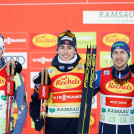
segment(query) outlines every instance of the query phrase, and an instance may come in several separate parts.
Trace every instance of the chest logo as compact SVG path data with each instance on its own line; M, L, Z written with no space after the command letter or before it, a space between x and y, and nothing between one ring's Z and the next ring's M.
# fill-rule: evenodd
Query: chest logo
M55 87L61 89L66 89L75 88L81 85L81 81L79 77L72 75L66 75L62 76L56 79L53 85Z
M129 82L128 82L124 84L118 84L113 81L111 81L106 84L106 89L111 92L115 93L119 93L123 94L132 92L134 90L134 86Z
M0 77L0 87L4 86L6 81L6 79L1 76Z

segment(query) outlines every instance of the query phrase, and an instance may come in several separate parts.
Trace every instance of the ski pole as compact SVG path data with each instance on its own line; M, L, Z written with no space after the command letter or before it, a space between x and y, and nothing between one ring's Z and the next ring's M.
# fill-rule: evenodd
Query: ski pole
M43 129L43 134L45 134L45 124L46 124L46 99L48 99L48 98L44 99L44 129ZM45 69L45 85L47 85L47 82L48 82L48 72L47 69ZM46 94L46 95L48 95ZM46 96L46 97L48 97Z
M48 78L48 73L46 68L45 70L45 83L46 85L44 85L44 70L41 71L41 85L39 87L39 92L40 106L40 120L42 117L42 107L44 101L44 123L43 134L45 134L45 130L46 116L46 99L50 98L49 97L49 86L47 84ZM41 134L41 129L39 133L40 134Z
M11 115L12 101L12 97L14 94L14 83L13 79L14 71L15 64L13 60L12 59L11 64L8 60L7 63L7 80L5 94L7 97L7 102L6 117L6 134L8 133L9 134L10 132L10 121ZM10 70L10 64L11 66L11 73Z
M41 97L40 102L40 120L42 117L42 109L43 99ZM42 70L41 73L41 85L45 84L44 83L44 70ZM41 129L39 133L40 134L41 134ZM40 88L39 91L40 93ZM40 97L39 96L39 98L40 98Z
M7 134L8 122L8 107L9 103L8 105L9 100L9 96L7 94L7 102L6 115L6 128L5 133ZM11 62L7 61L7 81L11 80L10 79L10 63Z
M9 100L10 104L9 113L9 121L8 130L8 134L10 133L10 123L11 115L12 101L12 93L9 97L10 99ZM11 72L10 81L13 81L14 70L15 64L13 60L11 62ZM12 90L14 90L13 88Z

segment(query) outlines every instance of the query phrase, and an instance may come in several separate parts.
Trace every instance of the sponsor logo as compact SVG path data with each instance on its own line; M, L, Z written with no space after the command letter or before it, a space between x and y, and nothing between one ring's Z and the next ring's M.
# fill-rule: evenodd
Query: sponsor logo
M83 24L134 24L134 11L83 11ZM93 15L94 17L91 19L90 19Z
M49 108L49 111L50 113L54 113L56 110L53 108Z
M93 116L91 116L90 123L90 125L93 125L95 122L95 120Z
M96 32L77 32L73 33L75 34L77 41L77 48L87 48L87 45L96 45Z
M63 108L57 108L57 111L68 111L75 112L79 112L80 108L81 107L67 107Z
M1 76L0 77L0 87L4 86L6 81L6 79Z
M114 109L108 108L107 112L110 113L123 114L128 114L129 113L129 109Z
M25 48L28 46L26 46L27 44L27 33L2 33L2 34L4 37L4 42L7 49Z
M22 64L22 66L25 62L25 57L23 56L18 56L12 55L14 56L3 56L7 62L7 59L9 61L13 60L18 62Z
M2 95L1 98L3 101L6 101L7 99L8 98L4 95Z
M56 52L50 52L52 53L46 52L31 52L30 57L31 68L44 68L44 64L46 68L47 67L51 66L51 62L52 62L54 55L55 57Z
M15 61L17 61L23 65L23 68L27 68L27 53L25 52L18 52L20 53L16 52L6 52L8 53L4 53L3 56L7 62L8 59L9 61L13 59Z
M132 99L122 98L117 98L113 97L115 98L111 97L106 97L106 104L107 106L118 107L125 107L125 108L133 106L132 105Z
M124 42L129 43L130 39L129 41L129 37L124 34L118 33L112 33L105 35L103 38L103 43L107 45L108 46L112 46L114 42L119 41L126 41Z
M38 62L42 64L45 64L47 62L52 62L52 58L48 58L42 57L40 58L34 58L31 60L35 63L36 62L37 63Z
M129 112L132 114L134 114L134 109L133 109Z
M105 110L107 109L103 108L101 109L102 113L105 113L107 111Z
M90 121L90 127L93 128L97 128L97 119L96 121L97 117L96 119L96 113L92 112L91 114Z
M72 93L59 94L55 94L52 96L53 102L58 103L62 103L75 102L81 102L82 94L81 92L74 92Z
M32 40L33 44L39 47L51 47L57 44L57 37L55 35L49 34L39 34L35 36L34 36Z
M129 82L126 83L122 85L121 84L117 84L113 81L111 81L106 84L106 89L111 92L115 93L119 93L123 94L132 92L134 90L134 86Z
M80 78L76 77L78 76L70 75L65 75L67 76L62 76L55 80L54 85L54 87L61 89L66 89L75 88L81 85L81 81Z
M26 41L26 39L13 39L9 37L5 39L4 38L4 42L8 43L6 44L17 43L25 43Z

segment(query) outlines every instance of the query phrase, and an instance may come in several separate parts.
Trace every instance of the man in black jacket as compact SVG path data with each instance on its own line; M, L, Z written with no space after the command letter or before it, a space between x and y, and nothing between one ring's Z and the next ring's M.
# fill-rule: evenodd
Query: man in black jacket
M68 31L61 33L58 38L57 49L57 54L54 58L52 62L52 66L48 67L48 71L49 75L48 83L50 87L50 96L47 102L46 126L46 134L76 134L77 132L78 120L79 116L80 106L82 93L84 74L84 64L79 60L81 59L77 52L76 39L74 34L72 34L68 29ZM42 129L43 125L43 121L40 117L40 101L38 97L39 86L41 82L41 75L39 72L39 76L34 80L35 87L34 90L34 94L31 96L32 100L30 104L30 115L32 118L35 124L35 128L38 132Z

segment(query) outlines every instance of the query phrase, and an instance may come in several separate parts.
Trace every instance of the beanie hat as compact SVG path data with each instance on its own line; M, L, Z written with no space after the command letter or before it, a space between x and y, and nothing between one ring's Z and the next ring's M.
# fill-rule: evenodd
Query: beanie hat
M0 46L2 49L4 54L5 49L4 40L3 36L0 34Z
M112 59L112 54L115 49L124 49L127 53L130 58L130 51L129 47L127 43L123 41L118 41L114 43L111 48L111 57Z
M58 51L59 46L64 44L65 45L70 45L74 47L76 51L77 49L76 42L76 38L74 34L70 33L72 32L68 30L67 31L60 34L58 38L57 49Z

